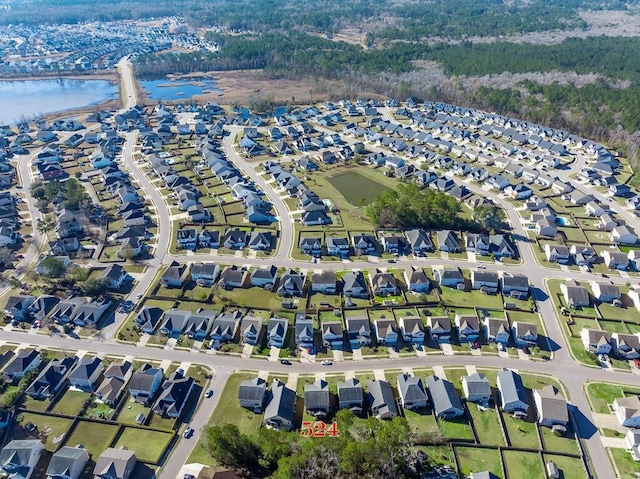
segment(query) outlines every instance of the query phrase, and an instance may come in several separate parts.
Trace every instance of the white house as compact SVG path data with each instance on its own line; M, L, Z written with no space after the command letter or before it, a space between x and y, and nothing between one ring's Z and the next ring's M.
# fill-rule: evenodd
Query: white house
M581 337L585 350L598 354L603 354L608 355L612 350L610 334L606 331L583 328L581 332Z
M636 429L640 428L640 397L636 395L631 395L631 396L615 399L612 404L613 409L619 422L622 426Z

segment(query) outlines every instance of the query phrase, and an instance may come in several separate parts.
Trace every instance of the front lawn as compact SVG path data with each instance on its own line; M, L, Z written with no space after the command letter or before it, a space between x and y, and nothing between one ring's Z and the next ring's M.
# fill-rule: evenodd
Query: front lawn
M94 459L98 457L104 450L110 446L119 430L120 426L113 424L102 424L84 421L80 421L66 441L66 445L73 447L78 444L82 444Z
M159 461L163 453L173 438L173 434L150 430L131 427L126 427L120 435L114 447L118 448L122 446L127 446L131 449L135 449L137 460L145 462L149 462L155 464Z
M640 394L640 388L624 385L608 383L591 382L585 385L586 392L590 400L592 408L596 413L611 413L610 406L616 398L621 398L631 394Z
M209 425L219 425L229 423L235 424L239 429L241 433L252 435L261 427L262 416L240 406L237 399L240 383L248 379L252 379L256 377L257 373L244 372L232 374L227 381L217 406L210 418Z
M608 450L611 455L620 475L620 479L637 479L638 463L634 461L629 451L621 448L609 448Z

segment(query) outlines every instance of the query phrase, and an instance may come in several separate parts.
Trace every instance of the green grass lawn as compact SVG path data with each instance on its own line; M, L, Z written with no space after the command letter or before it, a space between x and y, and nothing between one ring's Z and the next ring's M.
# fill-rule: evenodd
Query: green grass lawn
M467 292L445 287L442 293L442 299L447 306L453 306L485 308L494 309L502 309L503 305L501 295L488 295L476 290Z
M466 418L464 416L453 419L445 420L438 419L438 423L443 434L446 438L451 440L456 439L473 439L473 434L470 426Z
M359 372L355 374L355 378L359 380L362 387L366 390L367 388L367 384L369 380L374 380L375 378L374 373L370 371L367 371L363 372Z
M144 414L145 418L149 416L151 410L143 405L134 401L133 401L131 397L127 397L126 403L122 408L119 414L117 419L119 423L125 424L129 424L133 425L137 424L136 422L136 418L140 413Z
M66 441L66 445L73 447L78 444L82 444L94 459L98 457L105 449L109 447L117 434L120 426L112 424L101 424L84 421L79 421L71 434Z
M598 307L603 318L634 323L640 323L640 314L635 307L631 304L626 307L616 307L608 303L600 303Z
M256 377L256 373L235 373L229 377L225 386L218 404L209 421L210 425L233 423L238 426L240 432L250 435L256 432L259 428L261 424L262 418L262 414L256 414L239 406L237 398L240 383L248 379L252 379Z
M607 383L601 383L591 382L586 384L585 388L593 409L597 413L611 413L610 406L616 398L621 398L633 393L640 394L640 388L626 385Z
M626 449L618 448L609 448L608 450L611 455L620 474L620 479L637 479L638 463L634 461L630 453Z
M544 448L545 450L563 453L579 454L577 443L573 435L573 433L570 429L564 436L557 436L548 427L539 427L542 433Z
M107 419L111 419L116 410L107 405L103 403L98 402L94 400L92 404L86 411L85 415L86 417L98 419L102 418Z
M482 411L475 405L471 403L467 403L468 409L471 415L480 444L485 445L498 445L503 446L505 445L501 428L495 409L491 409L486 411Z
M404 410L405 418L410 427L415 431L418 436L418 440L427 438L433 435L439 435L440 431L435 417L429 410L425 409L423 410L414 411L408 410Z
M521 373L522 382L525 387L532 389L540 389L547 385L552 385L556 387L562 394L564 390L560 387L560 383L554 378L550 376L548 376L530 373Z
M542 460L538 454L518 451L513 451L505 450L503 452L506 470L509 478L544 478L545 476Z
M45 412L51 404L51 401L46 399L44 400L37 400L25 395L24 403L23 404L23 408L27 409L30 411Z
M587 476L585 475L581 459L557 455L545 454L544 458L545 462L553 461L561 472L560 479L584 478Z
M455 453L458 459L460 466L460 472L464 477L468 477L472 472L485 471L490 471L498 477L503 479L502 472L502 468L500 454L498 450L481 448L465 447L455 447ZM519 476L523 478L529 476Z
M278 311L282 309L282 299L278 298L276 294L257 287L242 289L238 288L230 291L219 289L215 295L215 301L228 302L228 304L243 307L267 309L271 311ZM299 299L304 303L303 297Z
M52 452L56 450L60 447L63 436L70 428L73 421L70 419L31 413L21 413L19 416L19 423L14 427L22 429L28 422L35 424L38 432L46 438L44 445L47 450ZM19 434L20 438L26 438ZM26 435L26 431L21 431ZM31 439L34 437L28 437Z
M119 436L114 447L127 446L130 448L135 448L136 456L139 461L148 462L155 464L159 461L164 451L172 439L174 434L144 429L140 429L131 427L126 427Z
M52 412L65 415L74 416L78 415L84 405L90 397L90 394L81 391L67 390L63 396L58 401L53 408Z
M536 430L536 424L518 419L506 414L503 414L503 418L505 423L509 439L512 446L527 448L538 449L540 446Z

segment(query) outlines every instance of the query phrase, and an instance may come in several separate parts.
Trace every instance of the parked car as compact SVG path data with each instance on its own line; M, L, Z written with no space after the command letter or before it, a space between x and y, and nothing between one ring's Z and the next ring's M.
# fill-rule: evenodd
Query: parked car
M292 364L291 361L284 359L280 360L281 364L286 365L290 365Z
M205 398L209 398L212 397L213 393L213 390L209 389L208 388L205 392Z
M190 438L193 434L194 433L194 429L190 427L187 427L184 432L182 436L186 439Z
M329 360L323 360L322 362L321 360L321 365L325 366L329 366L333 365L333 362Z

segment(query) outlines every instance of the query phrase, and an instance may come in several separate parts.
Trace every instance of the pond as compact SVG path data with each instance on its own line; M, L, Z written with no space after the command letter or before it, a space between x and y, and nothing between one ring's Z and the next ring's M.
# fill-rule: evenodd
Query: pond
M181 81L164 79L156 80L140 80L139 84L145 91L149 99L159 101L169 101L187 99L210 92L222 92L222 90L216 87L216 82L212 79L206 79L198 78L196 79L183 80Z
M352 172L335 176L327 179L345 198L351 205L359 206L364 199L364 204L369 204L378 196L389 189L384 185L358 173Z
M90 80L57 79L53 80L0 81L0 124L17 122L38 117L44 114L72 109L81 108L117 98L118 94L118 88L117 84L104 80Z

